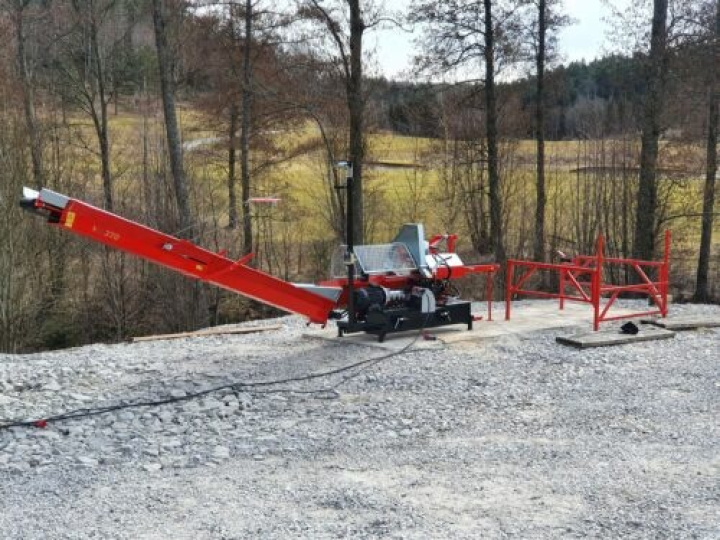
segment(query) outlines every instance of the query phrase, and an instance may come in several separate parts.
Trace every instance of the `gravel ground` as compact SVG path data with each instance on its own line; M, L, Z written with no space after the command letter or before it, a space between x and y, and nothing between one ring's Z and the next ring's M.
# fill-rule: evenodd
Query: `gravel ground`
M164 539L307 538L720 538L720 329L680 333L672 340L580 351L555 344L558 331L406 352L365 369L290 385L296 393L256 393L226 390L195 399L52 423L46 429L18 428L0 431L0 539L91 538ZM295 316L266 322L283 324L284 330L254 334L86 347L32 355L0 355L0 418L36 418L72 409L185 394L232 382L281 378L336 368L358 360L383 355L379 349L301 338L305 324ZM673 306L673 314L720 314L718 306Z

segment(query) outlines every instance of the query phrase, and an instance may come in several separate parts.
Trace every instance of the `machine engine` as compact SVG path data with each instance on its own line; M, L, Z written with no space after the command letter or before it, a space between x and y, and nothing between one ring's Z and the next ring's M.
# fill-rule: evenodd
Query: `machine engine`
M387 333L455 324L467 324L468 328L472 327L472 317L469 302L458 299L450 280L475 272L494 272L496 265L464 265L456 253L439 251L440 242L446 243L448 251L452 251L456 237L452 235L439 235L426 242L422 224L405 224L391 243L354 246L352 263L354 271L352 282L346 276L348 263L346 246L340 246L334 256L331 271L333 279L321 285L343 287L346 310L335 311L340 335L362 331L374 334L382 341Z

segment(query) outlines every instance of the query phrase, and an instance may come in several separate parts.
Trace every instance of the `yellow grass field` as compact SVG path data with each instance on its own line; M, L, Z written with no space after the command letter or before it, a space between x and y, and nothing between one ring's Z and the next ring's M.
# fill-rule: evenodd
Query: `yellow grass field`
M469 250L468 225L461 197L448 197L448 168L442 165L442 141L378 132L367 136L367 163L364 176L366 198L367 242L389 242L402 222L424 222L427 234L453 231L461 235L460 249ZM617 204L619 185L617 179L608 184L601 173L586 174L581 171L637 166L626 158L637 154L637 141L549 141L546 146L547 166L547 235L578 243L578 249L590 246L597 230L617 236L630 225L621 221L631 218ZM316 241L333 241L333 235L328 225L328 198L331 190L323 151L313 149L253 174L253 195L281 197L278 206L252 206L257 234L267 246L277 242L301 244ZM205 236L227 224L227 144L218 122L187 108L181 114L186 169L193 182L193 194L198 214L205 225ZM665 144L662 167L686 172L661 179L660 190L664 214L676 217L666 224L674 230L677 252L694 254L699 239L702 184L702 148L676 144ZM534 217L535 143L526 139L502 145L505 225L510 255L527 255L532 242ZM120 201L137 198L143 166L143 148L147 146L150 165L157 167L157 151L165 145L161 112L157 111L147 119L138 114L124 113L111 117L111 139L116 198ZM71 152L77 172L99 191L99 160L93 150L94 132L89 124L77 121L74 136L78 143ZM317 128L310 123L291 132L271 134L272 145L287 153L319 136ZM278 157L258 150L254 155L253 165ZM633 197L631 171L626 188ZM695 260L681 261L691 267ZM720 232L716 227L715 238L720 240ZM237 168L239 193L239 162Z

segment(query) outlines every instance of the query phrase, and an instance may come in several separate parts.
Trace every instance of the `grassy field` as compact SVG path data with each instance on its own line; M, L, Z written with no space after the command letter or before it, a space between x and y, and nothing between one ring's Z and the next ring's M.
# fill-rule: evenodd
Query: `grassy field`
M454 168L443 156L449 142L380 132L368 135L365 177L367 242L388 242L402 223L424 222L427 233L455 232L461 235L460 250L470 251L467 195L459 186L457 174L480 175L481 166ZM622 236L632 235L632 217L638 147L637 141L606 140L602 141L551 141L547 143L547 230L551 245L587 252L599 229L612 238L611 249L620 249ZM263 166L253 174L253 196L280 196L281 200L277 206L252 207L260 248L334 241L328 224L330 187L323 150L310 148L320 132L310 123L288 132L264 134L272 150L255 151L253 167L273 160L279 163ZM193 110L183 110L180 117L186 147L185 156L186 168L193 181L194 198L200 220L206 224L205 234L218 240L217 229L227 225L227 161L226 138L217 122ZM661 167L667 172L660 180L662 212L673 217L665 226L672 228L679 268L688 274L694 266L699 239L702 184L702 147L684 144L664 143ZM132 201L140 191L144 168L164 169L157 156L165 143L161 112L157 111L152 116L124 113L111 117L111 133L116 196L119 201ZM505 227L510 255L528 256L533 234L535 164L535 142L526 140L504 143L502 150ZM92 126L79 120L71 132L75 143L68 155L91 193L99 184L99 160L94 152ZM224 233L219 240L238 243L236 235ZM478 158L478 149L462 148ZM715 238L720 240L720 231L716 225ZM148 150L144 166L143 147Z

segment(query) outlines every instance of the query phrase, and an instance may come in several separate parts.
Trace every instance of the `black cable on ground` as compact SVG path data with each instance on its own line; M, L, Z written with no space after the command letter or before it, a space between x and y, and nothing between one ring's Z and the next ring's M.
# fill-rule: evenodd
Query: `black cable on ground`
M155 400L139 401L99 407L77 409L54 415L32 420L13 420L0 424L0 431L16 427L46 427L48 424L70 419L90 417L130 408L153 407L173 403L187 401L225 390L234 390L238 391L247 390L255 394L278 393L317 394L333 391L340 386L358 375L364 370L378 363L405 353L412 347L423 334L429 318L429 313L423 325L413 340L401 349L382 356L359 361L334 369L302 376L266 381L234 382L213 387L178 397L168 397ZM286 388L263 390L252 392L253 388L261 388L318 379L346 372L356 368L361 368L358 372L346 377L331 387L313 390L299 390Z

